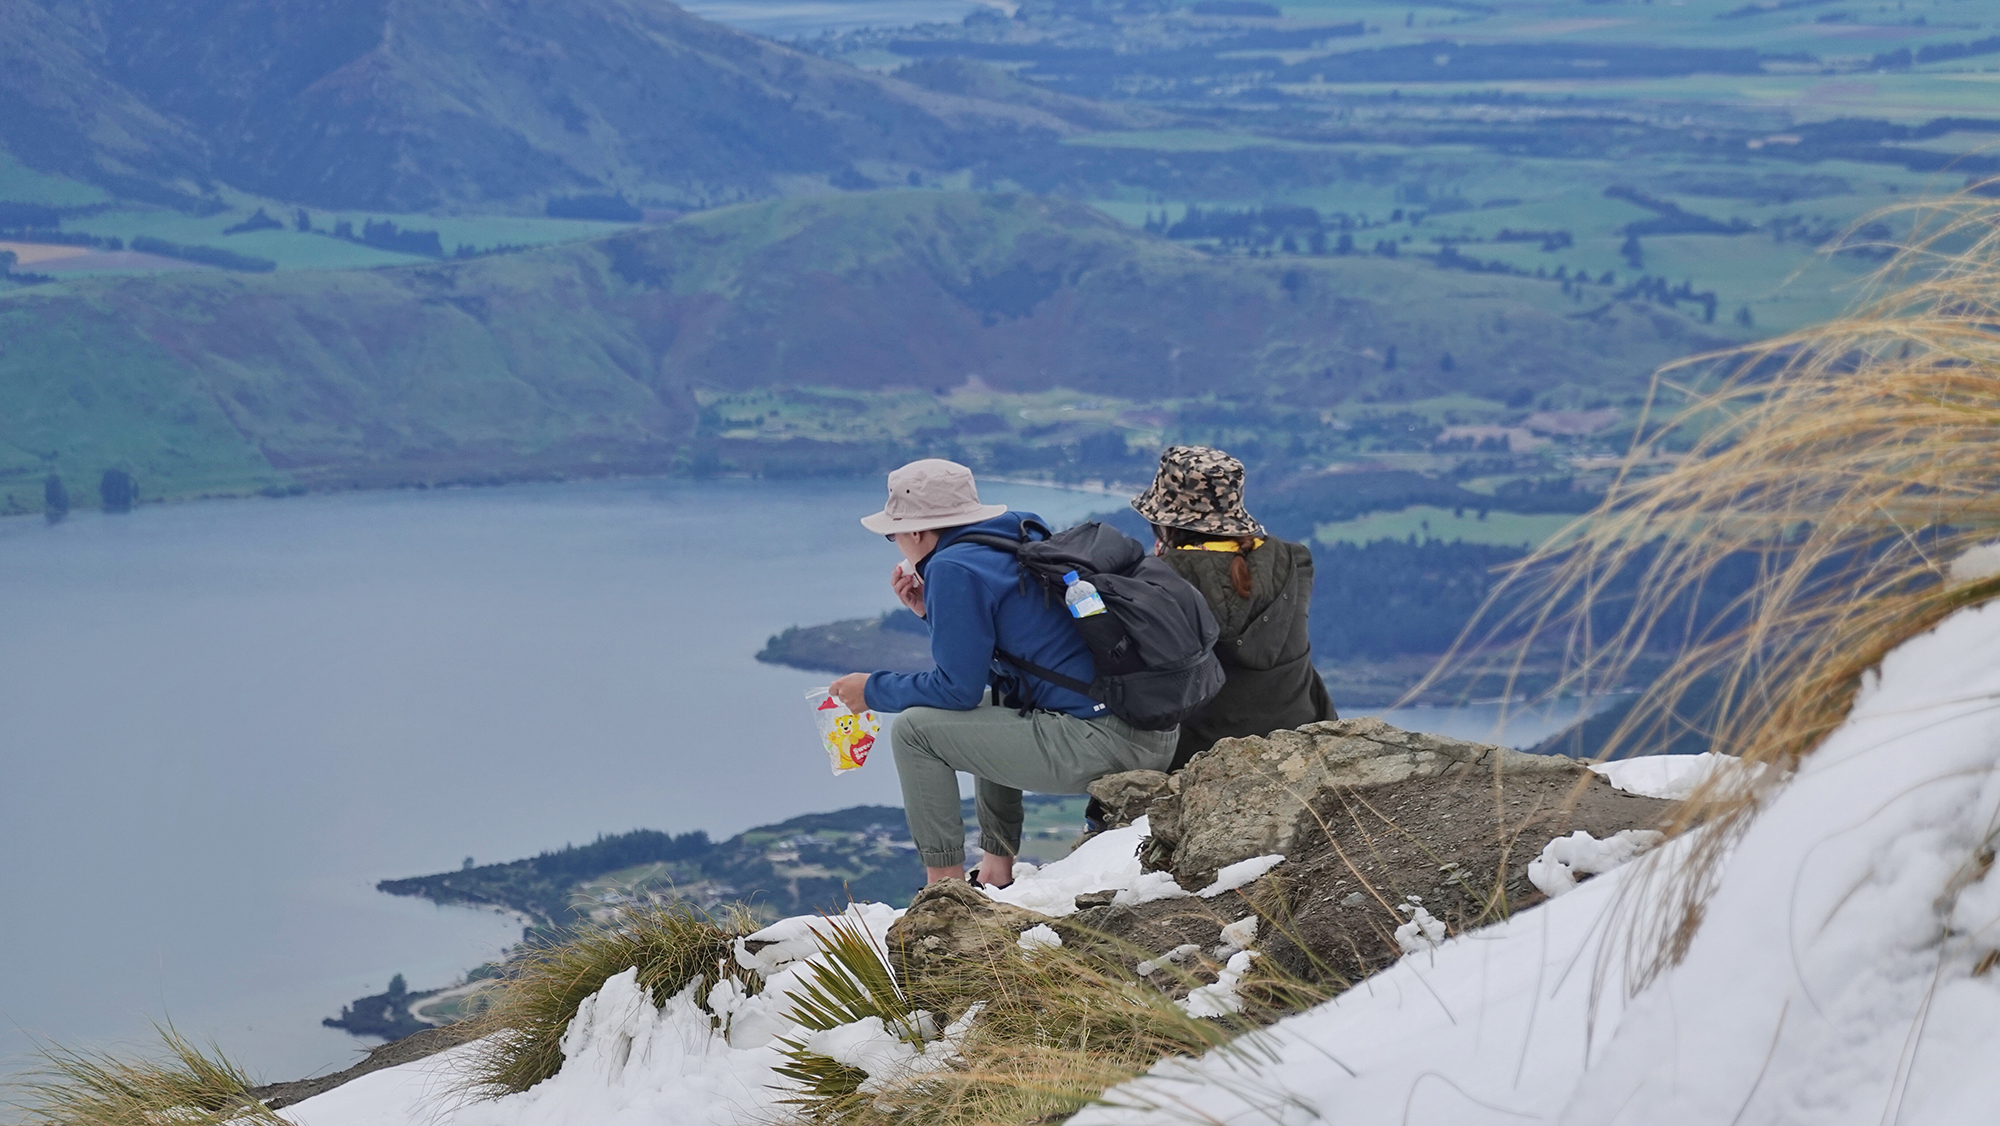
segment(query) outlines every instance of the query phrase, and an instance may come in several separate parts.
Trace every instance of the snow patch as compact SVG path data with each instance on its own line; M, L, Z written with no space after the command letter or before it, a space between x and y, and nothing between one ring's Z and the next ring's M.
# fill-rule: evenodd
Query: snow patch
M1189 895L1166 873L1143 873L1138 858L1138 848L1151 829L1143 816L1129 826L1100 833L1063 858L1035 871L1018 865L1014 882L1005 888L986 890L993 899L1057 918L1076 912L1075 896L1091 892L1115 891L1117 904L1130 905Z
M1255 914L1220 927L1219 938L1218 957L1228 957L1236 951L1248 949L1255 940L1258 930L1260 920Z
M1637 757L1589 765L1590 770L1604 777L1617 789L1641 796L1670 800L1683 800L1712 777L1727 779L1726 785L1748 787L1758 780L1765 769L1764 764L1746 764L1732 756L1708 752L1694 755L1661 755Z
M1256 953L1252 951L1242 950L1231 956L1214 983L1195 988L1178 1004L1188 1015L1199 1018L1219 1017L1240 1012L1243 1004L1238 988L1241 979L1249 970Z
M2000 575L2000 541L1993 541L1969 548L1950 563L1948 571L1949 580L1954 583L1968 583Z
M1577 886L1579 875L1596 875L1608 872L1656 846L1665 839L1664 833L1648 830L1623 830L1601 841L1579 829L1568 836L1554 839L1545 846L1538 858L1530 862L1527 869L1528 879L1543 893L1552 897L1568 892Z
M1394 931L1394 937L1400 950L1407 955L1427 952L1435 949L1447 937L1447 929L1444 923L1431 915L1423 905L1420 897L1409 896L1398 908L1411 917Z
M1137 973L1143 977L1171 965L1176 965L1191 955L1198 954L1201 948L1195 943L1186 943L1175 947L1158 958L1139 962L1135 968Z
M1219 870L1214 881L1196 893L1200 898L1211 898L1247 885L1260 878L1286 859L1281 853L1252 858L1227 865Z
M1038 924L1021 932L1017 939L1017 944L1021 949L1032 952L1037 950L1062 946L1061 936L1052 928L1046 924Z
M1173 1126L1190 1121L1295 1126L1331 1120L1428 1126L1491 1126L1536 1122L1581 1126L1879 1126L1886 1122L1988 1126L2000 1101L2000 1069L1993 1068L1993 1030L2000 1025L2000 971L1977 973L2000 943L2000 879L1986 865L2000 811L2000 603L1962 611L1891 653L1865 682L1849 717L1765 803L1728 855L1685 958L1629 1000L1625 969L1651 949L1629 947L1627 887L1648 901L1699 839L1699 830L1499 924L1442 941L1429 958L1405 958L1324 1005L1277 1023L1259 1037L1258 1050L1167 1061L1074 1117L1071 1126Z

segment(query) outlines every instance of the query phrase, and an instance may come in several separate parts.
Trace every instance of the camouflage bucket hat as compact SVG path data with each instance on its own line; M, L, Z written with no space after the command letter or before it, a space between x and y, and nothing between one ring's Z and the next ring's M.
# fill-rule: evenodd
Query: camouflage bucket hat
M1130 504L1152 524L1220 536L1252 536L1264 534L1264 529L1243 507L1244 468L1241 462L1222 451L1206 447L1174 446L1163 451L1158 472L1151 486Z

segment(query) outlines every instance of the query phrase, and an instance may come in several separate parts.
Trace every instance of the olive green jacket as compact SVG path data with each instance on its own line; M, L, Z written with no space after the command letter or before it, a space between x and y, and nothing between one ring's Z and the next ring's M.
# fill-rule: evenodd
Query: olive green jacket
M1215 650L1228 676L1223 688L1202 712L1182 724L1174 769L1221 738L1256 735L1338 717L1322 680L1312 664L1307 622L1314 574L1309 548L1273 537L1245 556L1254 582L1249 600L1238 597L1229 580L1233 551L1167 550L1163 558L1205 596L1221 629Z

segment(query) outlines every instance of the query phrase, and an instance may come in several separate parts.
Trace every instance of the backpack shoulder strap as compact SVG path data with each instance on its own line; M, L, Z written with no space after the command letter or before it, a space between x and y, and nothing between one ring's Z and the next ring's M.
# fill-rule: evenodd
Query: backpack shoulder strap
M1091 694L1092 685L1044 667L996 648L995 657L1002 662L1026 674L1086 696Z
M1034 519L1023 519L1020 523L1020 535L1013 539L990 533L969 533L958 537L954 542L968 542L994 548L1018 555L1025 544L1039 540L1048 540L1052 534L1046 526Z

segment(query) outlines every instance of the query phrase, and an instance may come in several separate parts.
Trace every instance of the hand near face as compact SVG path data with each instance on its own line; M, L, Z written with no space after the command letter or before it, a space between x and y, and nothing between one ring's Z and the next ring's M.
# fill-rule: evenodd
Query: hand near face
M911 570L906 570L904 564L899 564L892 572L891 582L893 591L898 600L920 618L926 615L925 601L923 594L923 581Z

